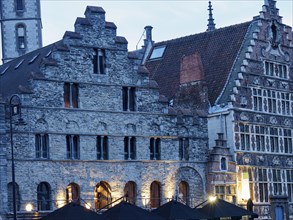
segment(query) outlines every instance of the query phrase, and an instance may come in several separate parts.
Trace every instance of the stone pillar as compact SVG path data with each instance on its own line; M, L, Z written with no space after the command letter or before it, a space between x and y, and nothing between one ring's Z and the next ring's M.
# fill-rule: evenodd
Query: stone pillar
M289 220L289 212L288 201L288 197L283 195L279 195L275 196L270 196L271 210L271 214L272 220ZM278 212L282 212L281 218L278 213Z

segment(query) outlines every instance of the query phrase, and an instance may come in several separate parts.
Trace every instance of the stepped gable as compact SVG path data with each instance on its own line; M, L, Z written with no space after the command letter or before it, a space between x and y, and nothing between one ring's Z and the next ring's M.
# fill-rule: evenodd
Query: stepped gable
M41 66L44 65L49 66L47 65L56 66L57 62L51 58L51 52L58 50L63 50L61 51L67 50L65 45L60 41L57 42L49 45L45 47L41 48L19 57L11 61L6 63L0 67L0 92L3 98L6 98L13 94L18 93L28 93L30 89L29 79L35 78L35 75L39 75Z
M161 94L165 95L169 100L173 99L180 86L180 67L182 58L197 53L200 55L202 61L204 73L204 77L207 83L208 89L208 95L210 103L214 104L221 92L229 75L231 69L239 51L251 21L249 22L243 23L227 27L201 33L180 38L156 43L153 48L160 46L166 45L166 47L162 57L157 59L147 59L146 66L150 72L150 77L158 82Z

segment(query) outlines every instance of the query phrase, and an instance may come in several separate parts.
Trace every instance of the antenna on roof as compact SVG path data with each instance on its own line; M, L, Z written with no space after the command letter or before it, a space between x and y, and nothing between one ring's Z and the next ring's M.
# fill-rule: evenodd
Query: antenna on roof
M213 11L211 1L209 1L208 12L209 10L209 16L208 23L207 27L208 25L207 31L212 31L216 29L215 26L214 20L213 18L212 9Z

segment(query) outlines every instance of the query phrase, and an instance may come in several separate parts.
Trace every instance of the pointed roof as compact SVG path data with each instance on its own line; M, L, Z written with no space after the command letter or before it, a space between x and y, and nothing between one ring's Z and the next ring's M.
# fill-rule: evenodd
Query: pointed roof
M209 13L208 26L207 24L208 28L207 31L212 31L216 29L213 17L212 10L213 10L212 7L211 1L209 1L209 4L208 9Z
M208 95L210 103L213 105L223 89L228 78L229 74L239 52L251 22L252 21L214 30L167 41L159 42L154 45L152 49L165 47L164 51L161 57L157 57L154 59L149 59L152 55L152 50L146 64L146 66L150 73L150 78L156 80L159 86L160 93L166 96L169 100L173 99L180 86L180 68L183 57L189 56L193 54L199 54L202 62L204 75L208 88Z

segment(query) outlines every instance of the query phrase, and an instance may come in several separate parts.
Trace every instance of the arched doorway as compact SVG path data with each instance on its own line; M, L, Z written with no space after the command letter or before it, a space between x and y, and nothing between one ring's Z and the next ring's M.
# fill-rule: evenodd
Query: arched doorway
M127 201L132 204L135 204L136 200L136 186L135 182L131 181L127 182L124 188L124 195L127 195Z
M189 186L187 182L183 181L182 180L179 184L179 195L178 195L180 202L184 203L185 204L189 204Z
M106 182L102 181L96 185L94 195L95 193L95 208L97 209L106 208L110 208L106 206L111 203L112 200L111 195L111 190L110 185Z
M150 208L156 208L160 206L161 196L161 186L160 182L156 181L155 181L151 183L150 192Z
M51 208L51 188L48 182L42 182L38 185L37 190L37 196L38 210L50 210Z
M71 183L67 186L66 191L66 201L67 203L72 202L78 203L79 205L80 201L80 188L78 184L74 183Z

